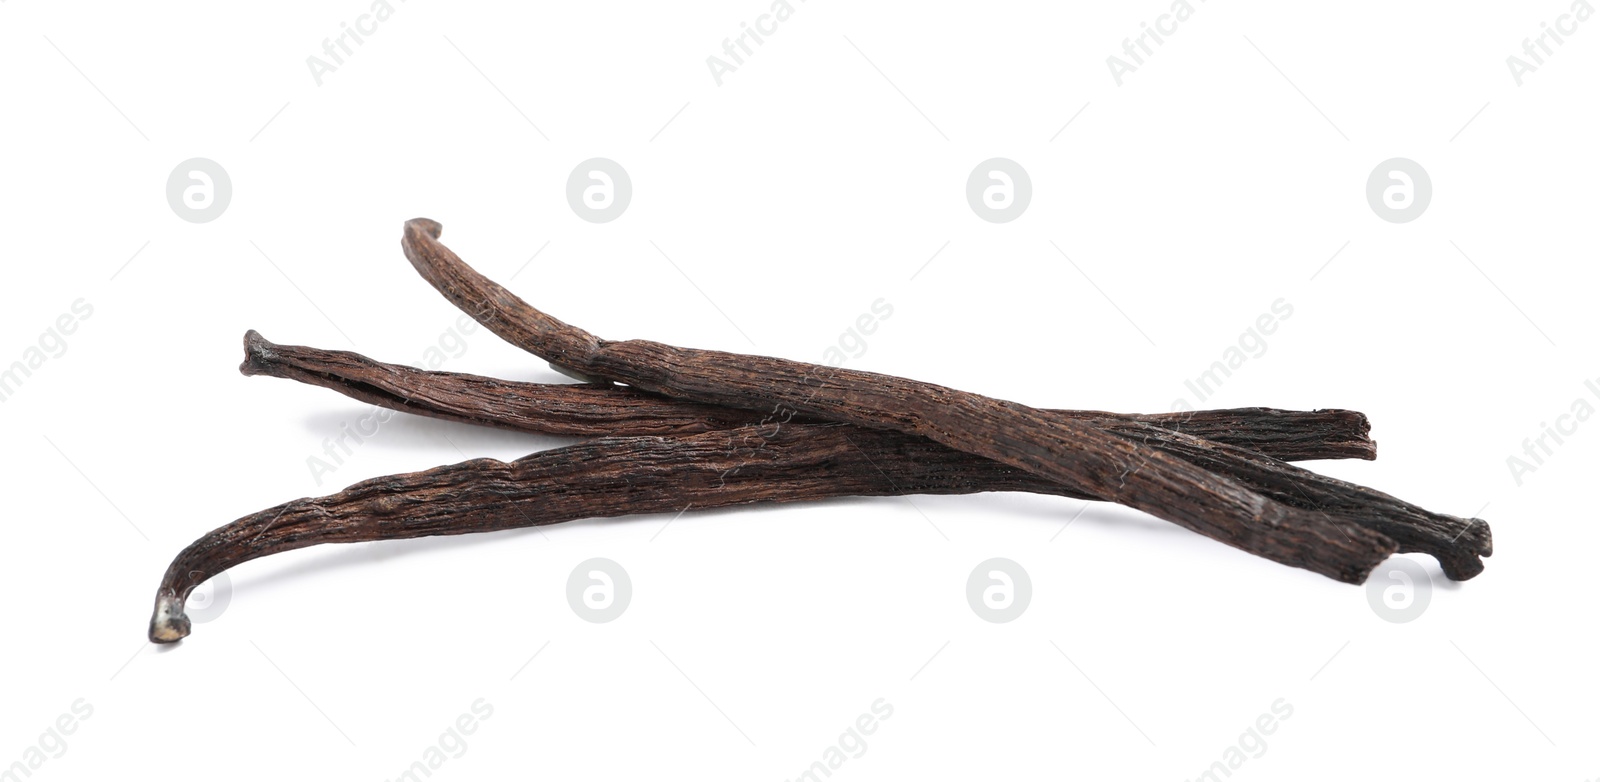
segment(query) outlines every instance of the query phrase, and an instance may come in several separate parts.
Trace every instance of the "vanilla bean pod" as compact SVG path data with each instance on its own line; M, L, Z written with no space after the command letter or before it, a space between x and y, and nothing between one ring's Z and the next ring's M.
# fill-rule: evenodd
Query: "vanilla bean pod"
M170 643L185 637L191 628L183 606L192 589L225 570L260 557L326 543L346 543L505 530L582 519L838 497L1021 491L1079 497L1069 488L999 463L975 458L917 436L834 423L791 423L769 432L756 425L690 435L611 437L539 452L512 462L477 459L418 472L366 480L327 497L294 500L246 516L204 535L179 553L167 570L158 589L148 635L153 643ZM1368 572L1394 551L1391 541L1358 527L1350 537L1325 527L1242 539L1240 549L1277 561L1292 562L1310 556L1333 572ZM758 438L762 448L750 453L736 444Z
M1432 513L1378 491L1297 468L1273 458L1280 449L1296 458L1332 458L1352 452L1372 454L1365 416L1352 411L1293 411L1249 408L1162 415L1131 416L1085 411L1049 411L1098 423L1112 433L1134 438L1193 463L1227 475L1282 503L1308 510L1326 512L1394 538L1402 551L1434 555L1449 578L1462 580L1482 572L1481 558L1492 550L1488 527L1472 520ZM722 423L739 412L675 400L619 386L553 385L514 382L457 373L430 372L376 361L356 353L273 344L254 331L247 333L241 372L290 378L325 387L374 404L423 415L540 434L627 435L657 419L681 427L683 410L710 417L706 423ZM1154 424L1174 432L1119 426L1128 423Z
M460 373L430 371L377 361L357 353L272 343L252 329L244 337L245 360L240 367L242 374L274 376L325 387L373 405L440 419L546 435L587 437L697 433L759 423L750 411L695 403L616 385L526 383ZM1139 422L1257 451L1281 460L1375 458L1375 445L1368 435L1370 424L1362 413L1346 410L1291 411L1267 408L1240 408L1163 414L1128 415L1096 411L1046 410L1048 414L1090 421L1117 420ZM796 416L795 423L819 422Z
M1349 569L1347 560L1324 556L1329 540L1341 537L1393 552L1397 541L1324 512L1297 508L1258 493L1240 482L1083 421L1057 419L1024 405L897 377L767 357L680 348L644 340L606 341L543 313L475 271L437 240L443 228L435 221L419 218L407 222L401 247L417 272L455 305L508 342L575 372L701 403L809 416L920 435L946 446L1022 469L1077 491L1138 509L1226 543L1349 583L1362 583L1371 569Z
M297 367L283 374L398 409L507 428L684 427L699 434L611 437L532 455L511 463L483 459L359 483L333 496L289 502L217 528L179 553L162 580L149 630L151 641L168 643L189 634L183 601L203 581L243 561L311 545L489 531L586 518L842 496L1016 490L1117 501L1265 558L1356 584L1397 549L1430 551L1443 527L1459 523L1470 550L1459 557L1444 546L1438 555L1447 575L1470 578L1490 551L1488 528L1482 522L1428 513L1370 489L1317 476L1250 448L1208 439L1141 417L1082 411L1045 411L916 381L763 357L685 349L644 341L607 342L544 314L475 272L436 240L441 228L431 220L408 221L402 243L412 265L448 299L497 334L579 378L596 379L590 389L623 393L625 411L571 398L546 409L518 407L530 385L461 376L444 383L426 373L375 382ZM666 422L640 423L654 393L674 399ZM1358 445L1345 455L1372 458L1362 418ZM764 413L760 424L722 428L740 420L737 410ZM1278 448L1285 441L1273 435L1263 450ZM603 388L614 380L630 389Z

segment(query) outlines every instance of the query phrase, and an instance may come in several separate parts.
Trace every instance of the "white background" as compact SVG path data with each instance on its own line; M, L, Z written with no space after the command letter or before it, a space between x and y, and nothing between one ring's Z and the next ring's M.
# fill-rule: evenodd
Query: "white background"
M1598 20L1586 21L1518 87L1505 62L1569 4L1205 2L1119 87L1105 62L1168 4L801 4L720 87L705 63L766 1L549 7L406 1L319 87L305 63L368 3L66 5L14 0L0 4L0 211L6 222L0 365L19 360L78 298L94 312L0 407L6 503L0 581L8 600L0 764L22 760L78 698L94 710L29 779L101 779L132 773L242 779L306 776L394 779L481 697L494 712L433 777L794 779L881 697L894 712L833 777L1194 779L1281 697L1294 711L1235 779L1330 779L1406 773L1452 778L1582 780L1600 775L1592 621L1597 423L1586 422L1518 485L1507 462L1600 378L1594 319ZM1346 407L1371 415L1379 460L1310 464L1443 512L1489 519L1498 551L1478 579L1449 584L1428 557L1432 602L1418 620L1392 625L1370 609L1365 590L1257 559L1133 511L1054 498L1002 495L837 502L603 521L480 536L313 548L237 567L229 608L174 649L144 643L151 598L170 557L203 532L260 508L376 476L483 456L509 459L565 441L396 417L318 486L306 461L367 406L317 388L237 374L243 332L416 364L458 317L406 264L397 245L404 219L440 219L447 245L536 305L598 334L817 361L880 296L895 310L851 364L1043 406L1162 412L1278 298L1294 313L1204 406ZM633 603L610 624L581 622L565 602L568 572L591 556L615 559L632 574ZM963 596L968 572L988 557L1013 558L1032 575L1032 605L1010 624L981 622ZM233 201L214 223L180 221L164 196L168 173L191 157L214 159L231 174ZM964 198L968 173L996 155L1028 169L1034 199L1014 223L979 221ZM580 221L564 197L573 166L598 155L627 168L635 196L614 223ZM1398 155L1428 169L1434 199L1413 223L1380 221L1363 192L1375 165ZM542 363L478 329L444 369L559 382Z

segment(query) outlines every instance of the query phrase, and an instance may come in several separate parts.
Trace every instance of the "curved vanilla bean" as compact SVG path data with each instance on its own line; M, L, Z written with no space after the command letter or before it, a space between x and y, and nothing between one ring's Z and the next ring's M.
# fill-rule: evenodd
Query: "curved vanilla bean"
M616 385L526 383L460 373L439 372L380 362L357 353L272 343L252 329L244 337L245 360L240 367L241 374L281 377L328 388L377 406L447 420L546 435L583 437L698 433L758 423L749 411L696 403ZM1346 410L1291 411L1266 408L1239 408L1164 414L1128 415L1096 411L1046 410L1047 414L1095 422L1111 419L1146 423L1210 440L1240 446L1283 460L1375 458L1375 443L1368 437L1369 423L1362 413ZM796 416L797 423L818 421Z
M1307 510L1325 512L1396 539L1401 551L1432 554L1449 577L1462 581L1482 571L1481 556L1492 553L1488 527L1473 520L1432 513L1375 490L1297 468L1271 457L1279 450L1322 459L1320 435L1333 443L1332 454L1344 454L1352 442L1365 442L1366 418L1349 410L1304 412L1247 408L1168 415L1130 416L1081 411L1050 411L1091 421L1112 433L1134 439L1230 477L1279 502ZM542 434L634 434L643 414L681 428L680 414L687 410L706 416L750 414L671 399L619 386L549 385L504 381L457 373L430 372L379 362L355 353L273 344L253 331L246 334L243 372L290 378L326 387L367 402L417 414ZM1266 453L1237 445L1267 443ZM1124 424L1153 423L1182 432ZM708 426L727 420L712 418Z
M975 458L912 435L832 423L787 425L771 432L755 426L690 435L605 438L540 452L509 463L482 458L425 471L366 480L328 497L295 500L254 513L207 533L178 554L167 570L158 589L148 636L153 643L170 643L187 636L191 628L183 606L193 588L225 570L256 558L315 545L484 532L594 518L838 497L1019 491L1075 496L1070 489L1005 465ZM1331 572L1366 573L1394 551L1392 541L1357 527L1349 537L1331 525L1291 527L1238 539L1240 549L1280 562L1314 561ZM751 452L739 444L758 439L763 446Z
M950 448L998 461L1091 495L1133 507L1228 544L1350 583L1362 583L1371 567L1351 569L1349 559L1322 556L1321 549L1294 545L1307 539L1360 541L1374 551L1396 549L1393 539L1321 513L1290 507L1251 490L1241 483L1081 421L1055 418L1026 406L903 378L767 357L680 348L644 340L606 341L541 312L476 272L437 240L443 228L433 220L415 219L406 223L402 246L413 267L450 301L502 338L545 359L586 376L606 378L657 393L721 406L799 414L923 436Z

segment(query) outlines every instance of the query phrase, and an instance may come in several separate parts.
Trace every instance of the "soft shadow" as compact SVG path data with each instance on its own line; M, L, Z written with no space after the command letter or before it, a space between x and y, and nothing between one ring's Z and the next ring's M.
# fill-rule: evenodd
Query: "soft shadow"
M915 496L914 500L924 509L938 508L960 513L973 518L981 518L1000 513L1006 516L1007 520L1035 523L1054 534L1063 523L1102 528L1135 529L1142 533L1165 534L1180 534L1188 531L1176 525L1142 512L1111 503L1080 500L1066 497L1018 492L987 492L978 494L937 496Z

